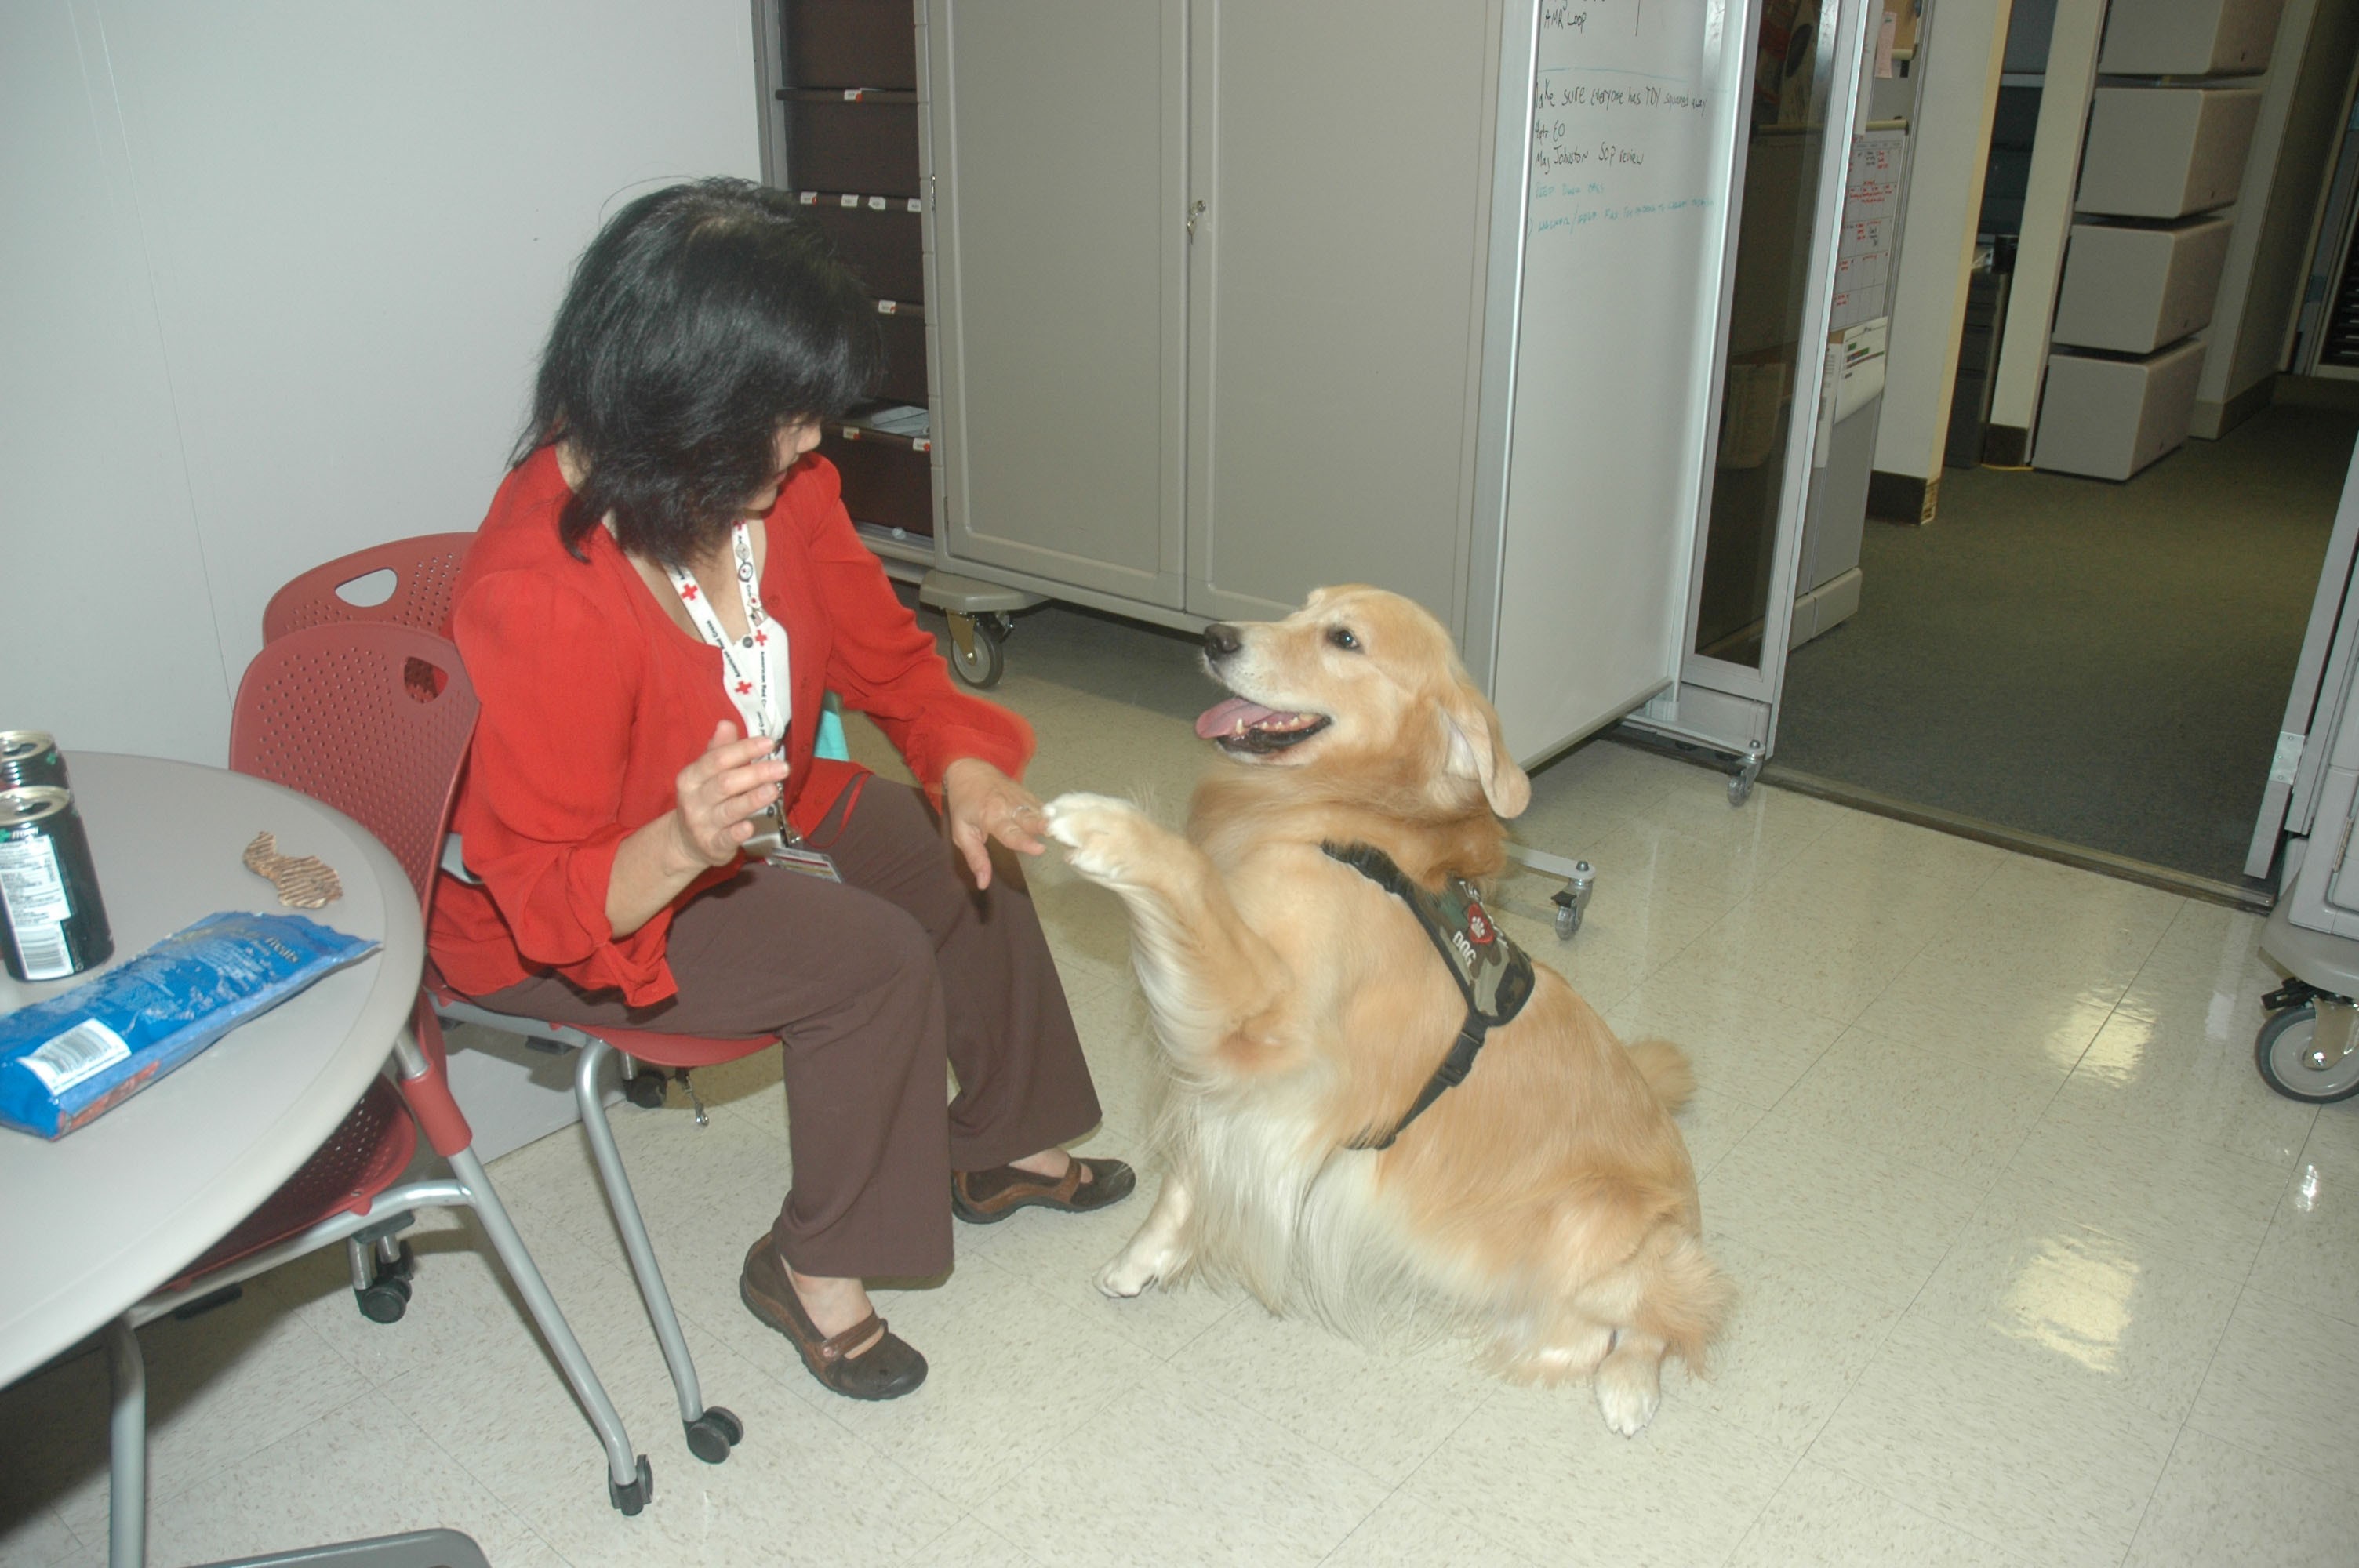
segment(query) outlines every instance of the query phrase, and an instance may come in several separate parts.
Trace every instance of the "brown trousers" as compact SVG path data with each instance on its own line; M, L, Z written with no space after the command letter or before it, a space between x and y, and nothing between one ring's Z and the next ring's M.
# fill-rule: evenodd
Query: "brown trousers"
M844 879L840 884L762 864L694 899L675 915L666 946L679 994L649 1008L627 1007L614 991L585 992L556 975L534 977L480 1000L493 1009L582 1025L605 1024L723 1037L776 1035L781 1042L794 1180L772 1232L782 1255L797 1271L823 1276L927 1277L951 1267L950 1171L990 1169L1082 1135L1100 1119L1100 1108L1054 965L1021 877L1001 855L990 888L978 893L921 795L910 788L871 776L845 820L832 818L814 833ZM946 1105L945 1057L956 1072L959 1093Z

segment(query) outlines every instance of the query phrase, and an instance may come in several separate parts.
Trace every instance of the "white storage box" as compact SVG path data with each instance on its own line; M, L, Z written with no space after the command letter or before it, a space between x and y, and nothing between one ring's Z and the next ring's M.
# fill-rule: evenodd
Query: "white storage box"
M2076 211L2102 215L2174 219L2235 200L2262 98L2255 90L2179 87L2101 87L2094 93L2075 205Z
M2268 64L2283 7L2283 0L2132 0L2113 6L2107 19L2098 69L2105 74L2194 76L2261 72Z
M2229 220L2213 216L2159 228L2081 222L2072 227L2051 337L2054 343L2141 355L2203 328L2211 319L2232 229Z
M2189 433L2205 344L2190 339L2140 359L2109 359L2057 352L2049 362L2033 458L2036 468L2117 481L2125 479L2183 443Z

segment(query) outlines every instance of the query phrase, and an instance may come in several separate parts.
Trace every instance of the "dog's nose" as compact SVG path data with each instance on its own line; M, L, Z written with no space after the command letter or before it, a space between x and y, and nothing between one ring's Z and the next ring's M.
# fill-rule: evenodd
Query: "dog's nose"
M1208 656L1214 659L1223 658L1238 652L1242 646L1242 638L1236 627L1224 623L1214 623L1204 629L1203 639Z

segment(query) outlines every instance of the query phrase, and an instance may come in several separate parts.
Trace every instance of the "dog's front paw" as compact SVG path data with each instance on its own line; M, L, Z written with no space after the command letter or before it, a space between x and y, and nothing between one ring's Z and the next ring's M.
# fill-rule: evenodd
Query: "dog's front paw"
M1114 1256L1114 1260L1097 1271L1097 1291L1122 1303L1163 1281L1163 1271L1172 1267L1172 1260L1161 1256L1159 1248L1143 1248L1132 1244Z
M1611 1430L1625 1437L1634 1436L1648 1424L1659 1405L1659 1372L1653 1363L1634 1358L1609 1357L1600 1365L1594 1379L1594 1392L1606 1423Z
M1067 847L1069 862L1084 875L1101 882L1119 883L1135 866L1147 819L1131 803L1098 795L1074 792L1058 796L1045 806L1048 835Z

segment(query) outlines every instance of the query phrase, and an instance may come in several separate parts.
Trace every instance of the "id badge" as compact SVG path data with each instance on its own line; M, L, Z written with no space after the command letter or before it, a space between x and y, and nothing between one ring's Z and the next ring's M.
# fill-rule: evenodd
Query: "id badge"
M805 844L786 845L782 844L767 851L766 863L815 878L840 883L842 880L831 857Z

